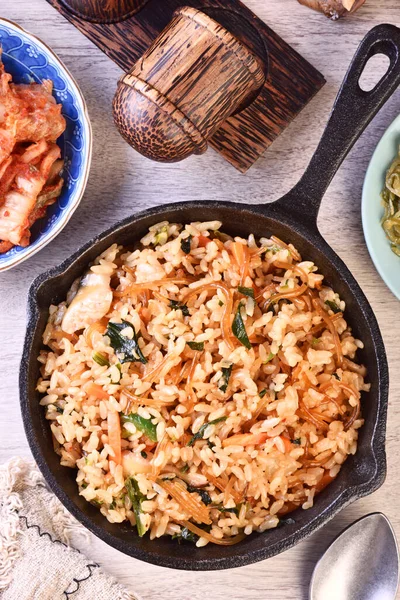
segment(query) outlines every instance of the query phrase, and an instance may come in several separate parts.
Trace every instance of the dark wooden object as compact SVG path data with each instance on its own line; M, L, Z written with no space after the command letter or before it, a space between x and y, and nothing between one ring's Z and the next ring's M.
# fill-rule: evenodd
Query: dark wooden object
M252 52L217 22L204 13L189 6L177 10L169 26L163 31L130 71L119 82L113 105L116 125L126 141L138 151L149 158L164 162L173 162L181 160L192 154L202 154L207 148L207 141L229 116L233 114L260 90L265 80L262 62L254 56Z
M149 0L139 12L121 21L110 24L93 23L77 16L64 4L79 1L84 5L95 0L47 0L127 73L172 19L175 10L186 5L199 9L216 20L241 41L262 61L267 75L265 83L255 100L238 113L228 118L209 140L209 144L237 168L245 173L325 83L323 76L246 7L240 0Z
M98 23L113 23L121 21L137 13L150 0L61 0L62 4L75 15L91 22Z

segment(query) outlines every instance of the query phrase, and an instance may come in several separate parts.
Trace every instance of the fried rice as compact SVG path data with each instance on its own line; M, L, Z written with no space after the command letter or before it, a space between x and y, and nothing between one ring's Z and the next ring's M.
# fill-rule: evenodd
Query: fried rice
M357 362L356 353L364 344L353 337L344 317L345 304L333 290L323 284L323 277L311 261L303 261L296 248L276 238L232 238L220 232L220 221L180 225L163 222L152 227L136 249L113 245L97 258L82 279L74 283L65 301L52 307L43 337L45 348L40 352L41 376L37 384L61 464L76 469L79 493L112 523L131 522L141 536L148 533L152 539L167 535L203 546L210 542L227 545L237 543L255 531L262 532L276 527L282 518L297 508L310 509L317 494L336 477L348 455L356 453L358 432L363 423L360 406L361 392L369 390L365 367Z

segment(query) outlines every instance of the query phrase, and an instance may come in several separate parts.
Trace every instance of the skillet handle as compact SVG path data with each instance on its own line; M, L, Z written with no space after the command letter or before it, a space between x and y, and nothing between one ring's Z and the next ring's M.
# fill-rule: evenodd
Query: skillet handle
M278 208L293 211L303 218L316 223L318 211L324 194L335 174L348 153L372 119L400 84L400 29L393 25L383 24L375 27L366 34L354 56L335 101L330 117L319 144L304 174L296 186L275 203ZM371 91L363 91L359 85L360 77L368 60L374 55L380 53L386 55L390 60L390 65L386 73Z

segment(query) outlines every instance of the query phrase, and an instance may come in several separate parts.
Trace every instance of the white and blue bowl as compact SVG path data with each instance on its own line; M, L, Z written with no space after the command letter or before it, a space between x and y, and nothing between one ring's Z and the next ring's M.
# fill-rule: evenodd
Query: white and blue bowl
M400 257L393 253L390 247L390 243L382 227L381 222L384 212L380 195L385 186L386 173L398 153L400 141L400 115L392 123L381 138L373 154L367 170L364 182L362 196L362 221L365 238L370 255L376 268L383 280L395 296L400 300Z
M73 77L51 49L36 37L10 21L0 18L0 44L2 48L2 58L6 71L12 75L13 82L18 83L40 82L45 79L50 79L54 82L53 94L57 102L62 104L62 113L66 120L66 130L57 142L60 147L64 161L64 184L60 197L47 210L46 216L35 223L31 229L31 244L27 247L14 247L9 251L0 255L0 272L12 268L37 252L54 239L67 223L79 204L85 190L90 168L92 148L92 132L85 101Z

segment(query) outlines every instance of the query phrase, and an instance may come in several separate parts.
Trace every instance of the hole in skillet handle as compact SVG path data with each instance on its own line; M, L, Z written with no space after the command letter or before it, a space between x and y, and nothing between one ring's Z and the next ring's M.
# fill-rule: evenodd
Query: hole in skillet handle
M373 90L379 83L387 72L390 67L390 60L388 56L384 54L378 53L373 56L368 60L360 77L358 84L362 91L369 92Z

